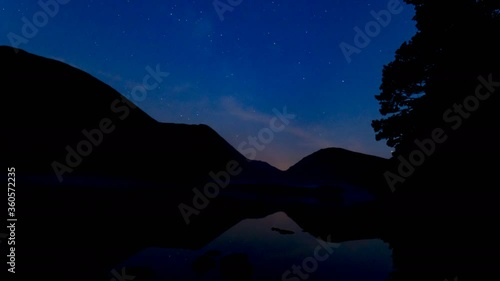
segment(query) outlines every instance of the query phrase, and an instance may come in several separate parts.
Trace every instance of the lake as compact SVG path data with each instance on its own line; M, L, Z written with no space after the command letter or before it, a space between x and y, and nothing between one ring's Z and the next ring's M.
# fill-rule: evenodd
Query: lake
M330 243L328 237L317 238L305 231L283 212L277 212L263 218L244 219L223 233L217 238L198 250L163 248L147 248L120 264L115 268L134 268L138 267L151 269L154 274L153 280L178 280L287 280L291 281L308 280L335 280L339 281L348 280L360 281L364 280L377 281L387 280L393 270L392 259L392 251L387 243L378 239L372 239L349 241L338 243Z

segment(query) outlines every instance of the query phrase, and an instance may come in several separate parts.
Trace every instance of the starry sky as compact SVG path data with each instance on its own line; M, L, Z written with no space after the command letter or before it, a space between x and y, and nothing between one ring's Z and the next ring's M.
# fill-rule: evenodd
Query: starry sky
M139 107L158 121L165 122L209 125L236 148L269 127L276 110L281 111L286 107L287 112L295 116L283 131L276 132L273 137L254 157L284 170L309 154L323 148L338 147L388 158L392 150L383 141L376 142L371 120L380 118L378 102L373 98L379 91L383 65L393 60L395 50L415 34L414 8L396 0L251 0L164 0L160 1L116 0L100 1L78 0L4 1L0 3L0 45L13 45L32 53L62 61L89 73L129 97L134 87L141 87L148 67L170 73L155 89L148 90L145 98L133 100ZM368 41L355 37L359 30L367 34ZM391 16L390 20L373 12L387 11ZM377 17L383 25L373 24Z

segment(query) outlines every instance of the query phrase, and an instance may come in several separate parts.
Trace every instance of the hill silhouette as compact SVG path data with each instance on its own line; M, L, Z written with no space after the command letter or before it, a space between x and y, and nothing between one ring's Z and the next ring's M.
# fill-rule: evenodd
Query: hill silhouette
M12 163L18 163L18 167L28 176L44 178L54 184L60 181L85 178L115 178L156 183L182 185L202 184L206 179L210 171L224 171L229 161L236 161L243 169L241 177L248 173L254 181L259 173L251 172L253 165L260 170L265 169L256 161L249 161L208 126L160 123L150 117L130 100L99 80L84 72L61 62L33 55L21 50L16 54L11 47L2 46L0 50L4 72L2 76L3 84L15 85L5 98L4 112L9 119L3 124L8 131L7 147L8 146L7 160ZM268 178L273 173L279 174L279 170L267 166L266 171ZM89 149L81 143L92 143L89 155L85 155ZM65 161L72 149L71 162Z
M5 164L16 168L18 215L24 222L17 227L19 239L24 242L18 247L19 265L22 261L23 272L49 276L54 280L111 280L110 271L121 261L147 247L199 248L245 218L262 217L286 209L290 214L307 206L297 202L306 198L317 198L322 194L308 189L289 189L287 174L264 162L247 160L209 126L162 123L156 121L118 92L92 76L67 64L1 45L0 54L2 72L0 82L10 90L4 97L4 116L2 130L6 136ZM179 211L179 203L193 204L193 188L202 189L207 182L215 181L209 173L227 172L229 163L236 163L241 172L228 181L232 188L221 189L220 196L214 199L187 225ZM314 211L301 216L306 221L315 216ZM348 239L353 232L347 229L341 239ZM219 180L224 183L227 179L220 175Z
M16 167L17 202L18 216L23 222L17 228L20 244L18 248L19 270L49 276L54 280L111 280L110 270L122 261L148 247L162 247L196 249L202 247L245 218L262 217L282 210L306 231L316 236L326 237L332 233L333 242L382 237L392 245L397 269L393 279L405 278L424 268L425 272L417 276L431 276L439 281L456 273L473 278L480 271L489 272L494 269L492 256L497 248L496 233L490 224L497 216L497 191L491 187L495 166L484 160L496 158L498 138L494 133L496 99L487 105L445 143L391 196L386 196L390 190L383 176L386 170L396 172L399 162L336 148L323 149L304 158L284 173L264 162L247 160L209 126L161 123L154 120L115 90L85 72L60 62L20 51L16 54L11 47L0 47L3 71L0 80L9 90L5 97L2 130L6 136L5 164ZM242 172L231 178L226 189L187 224L179 212L179 203L193 204L193 188L199 188L211 181L210 172L224 172L233 160ZM377 200L343 207L345 190L362 188L381 197ZM455 255L453 249L468 237L475 240L473 244L460 247L463 254ZM54 170L54 161L71 169L63 172L61 182ZM482 134L476 134L482 123L490 125ZM92 145L92 153L82 145L83 140ZM435 256L421 259L427 252ZM137 280L142 278L137 268ZM121 109L113 111L113 104Z
M10 90L5 97L2 130L6 136L5 164L16 168L18 215L25 222L18 227L19 239L25 242L19 247L25 269L49 276L54 280L95 280L96 276L106 277L115 264L147 246L181 247L196 248L210 241L248 215L236 208L234 213L222 215L228 205L210 208L201 214L202 218L187 226L178 209L180 202L192 202L194 188L202 188L210 179L209 172L226 171L228 163L234 161L242 171L239 175L241 182L248 173L255 182L257 172L252 172L252 166L263 169L260 163L247 160L212 129L205 125L191 125L159 123L113 89L90 75L67 64L3 46L0 51L2 73L0 82ZM280 170L266 166L267 175ZM253 216L260 215L258 210L248 208ZM58 171L54 170L54 162L58 162ZM266 215L268 210L264 209L261 214ZM47 225L51 230L45 231ZM102 251L106 254L95 254Z
M286 171L288 178L293 179L293 182L299 185L314 186L331 186L352 185L360 187L378 195L387 194L389 190L386 185L383 176L384 172L390 160L379 157L351 151L340 148L326 148L318 151L304 158Z
M354 181L364 177L363 184L371 184L370 180L377 174L383 159L358 153L332 149L311 155L284 173L264 162L248 160L212 129L205 125L188 125L157 122L128 99L107 85L87 73L61 62L31 54L21 50L16 54L11 47L1 46L0 51L4 73L2 77L5 85L16 85L5 98L5 113L9 120L3 124L8 132L6 160L11 163L17 163L26 177L45 181L49 184L58 184L60 180L78 182L98 179L118 182L139 182L177 186L182 185L192 186L204 184L209 178L209 172L225 171L228 162L235 161L242 170L240 174L231 178L231 182L245 184L286 184L298 180L304 184L307 177L328 182L333 180Z

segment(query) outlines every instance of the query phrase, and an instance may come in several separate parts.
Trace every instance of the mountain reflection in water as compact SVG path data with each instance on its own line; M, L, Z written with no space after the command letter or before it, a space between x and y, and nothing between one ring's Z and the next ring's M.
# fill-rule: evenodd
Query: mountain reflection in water
M392 268L391 251L388 244L378 239L357 240L340 243L328 243L328 237L320 237L324 240L319 239L304 231L283 212L278 212L263 218L255 219L245 219L199 250L148 248L118 266L128 268L150 268L155 277L151 280L292 280L387 280ZM272 230L273 227L293 231L293 234L284 235ZM294 266L301 266L301 273L295 274L293 270ZM316 252L324 261L313 261ZM310 273L303 269L304 261L306 266ZM283 274L288 270L288 274Z

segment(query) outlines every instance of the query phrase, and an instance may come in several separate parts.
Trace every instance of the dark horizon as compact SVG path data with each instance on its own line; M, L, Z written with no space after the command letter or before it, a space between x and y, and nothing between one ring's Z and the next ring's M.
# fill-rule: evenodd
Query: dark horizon
M275 116L274 109L282 111L285 106L295 118L255 155L255 159L265 161L284 171L306 156L323 148L338 147L386 158L391 157L391 149L382 142L376 142L370 122L381 117L374 96L379 93L382 66L392 60L396 49L415 34L414 8L400 1L299 1L294 4L240 1L234 10L222 12L214 7L213 1L187 2L176 0L167 3L156 1L145 3L127 1L105 4L89 1L70 1L55 8L21 1L4 3L0 10L5 23L0 29L0 44L18 47L32 53L62 61L85 71L127 96L138 106L155 119L161 122L210 125L235 147L247 150L263 144L249 145L249 137L256 137L261 130L269 127L270 120ZM133 90L138 86L143 87L143 78L157 66L169 75L145 94ZM45 24L34 25L33 17L45 9L54 9ZM380 30L368 36L365 30L376 22Z
M493 0L430 1L416 0L359 1L346 3L302 0L291 3L232 1L173 1L168 4L127 2L99 4L92 1L42 0L29 6L21 2L0 5L0 12L14 19L3 25L6 36L0 40L0 83L4 88L3 151L7 188L3 198L6 210L0 237L0 264L10 280L28 280L43 276L55 281L120 281L209 280L240 281L274 280L349 281L476 281L497 275L499 250L500 193L496 187L500 139L498 118L500 79L500 43L497 39L500 28L500 2ZM378 151L393 151L390 158L377 157ZM168 33L178 40L165 41Z

